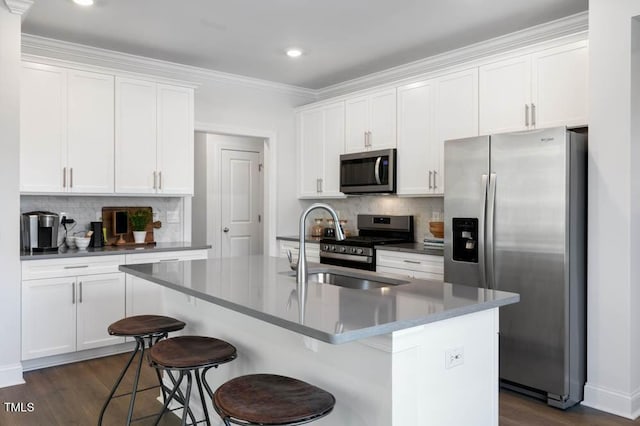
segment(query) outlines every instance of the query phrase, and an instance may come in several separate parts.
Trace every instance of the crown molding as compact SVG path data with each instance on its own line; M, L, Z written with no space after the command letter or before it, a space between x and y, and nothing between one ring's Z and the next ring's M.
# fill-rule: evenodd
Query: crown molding
M490 56L494 56L511 51L524 48L562 38L569 38L573 36L582 39L586 38L588 30L588 12L583 12L484 41L388 69L361 77L319 89L318 94L319 99L326 99L382 85L400 82L425 74L464 64L473 65L474 61L482 60Z
M24 15L30 8L33 4L33 0L4 0L5 5L6 5L10 12L16 14L20 15Z
M99 67L120 70L136 73L159 75L182 80L191 80L197 82L210 81L235 84L250 88L266 90L295 95L313 99L317 98L318 91L301 87L248 77L160 60L74 43L39 36L22 33L22 50L25 57L32 57L51 58L74 63L91 64Z

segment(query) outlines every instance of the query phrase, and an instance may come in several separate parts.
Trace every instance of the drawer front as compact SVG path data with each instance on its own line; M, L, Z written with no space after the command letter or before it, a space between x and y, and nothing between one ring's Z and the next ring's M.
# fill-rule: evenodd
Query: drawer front
M110 273L118 272L118 266L125 263L125 255L106 255L102 256L90 256L74 258L36 260L22 261L22 280L53 278L56 277L68 277L80 275L84 275Z
M443 274L417 271L406 269L394 268L382 266L376 266L376 272L392 274L399 275L403 277L408 277L418 279L432 280L441 281L443 280Z
M444 271L444 259L442 256L428 255L413 253L378 250L376 251L377 259L377 266L408 270L433 274L438 274L443 275Z
M126 255L126 264L133 264L150 263L187 260L208 259L207 250L191 250L187 251L164 252L156 253L151 253L129 254Z

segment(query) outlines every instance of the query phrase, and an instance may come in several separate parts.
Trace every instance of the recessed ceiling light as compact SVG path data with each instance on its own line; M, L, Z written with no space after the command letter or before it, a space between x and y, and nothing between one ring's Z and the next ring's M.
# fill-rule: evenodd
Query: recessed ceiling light
M94 4L94 0L73 0L77 5L86 6L90 6Z
M303 52L300 49L296 48L291 48L286 51L287 56L288 56L292 58L296 58L301 56Z

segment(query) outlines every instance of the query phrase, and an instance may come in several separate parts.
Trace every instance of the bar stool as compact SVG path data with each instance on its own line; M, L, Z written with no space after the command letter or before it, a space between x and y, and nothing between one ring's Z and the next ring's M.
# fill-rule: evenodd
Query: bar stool
M168 408L171 400L175 400L182 404L183 409L182 420L182 425L186 425L187 414L194 425L204 421L207 425L211 424L202 387L203 383L208 395L213 399L213 393L206 379L206 374L210 369L231 361L237 357L237 352L234 346L220 339L200 336L180 336L163 340L151 348L148 353L152 365L157 371L164 370L174 385L169 392L162 409L155 423L156 426ZM189 406L192 384L192 371L195 376L204 413L205 419L197 422ZM187 386L185 395L181 394L179 387L186 375L187 379ZM174 377L173 372L178 372L178 378Z
M312 422L330 414L336 402L332 394L310 384L293 378L270 374L256 374L237 377L223 384L214 392L213 405L225 424L229 426L233 424L244 425L275 425L288 426L299 425Z
M161 339L167 337L169 332L177 331L182 329L187 325L183 322L171 317L156 315L141 315L124 318L108 326L108 334L116 336L131 337L135 339L136 345L129 359L115 383L108 397L103 406L99 416L98 425L102 424L103 418L106 410L110 402L115 398L131 395L127 418L126 425L131 425L136 395L139 392L148 390L160 387L163 393L163 398L167 399L162 385L160 373L156 371L158 377L159 385L149 387L142 389L138 389L138 384L143 360L146 348L152 348ZM120 384L138 352L140 353L140 358L137 365L132 391L113 396Z

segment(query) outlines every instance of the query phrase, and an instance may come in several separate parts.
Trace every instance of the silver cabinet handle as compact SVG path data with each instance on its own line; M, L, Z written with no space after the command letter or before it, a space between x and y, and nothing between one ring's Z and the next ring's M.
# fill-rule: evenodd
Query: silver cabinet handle
M411 260L403 259L403 262L412 264L416 264L418 265L422 263L419 261L415 261Z
M154 190L157 189L157 173L155 170L153 173L153 188Z
M229 232L229 228L227 227L226 226L223 230L223 232L228 233Z
M79 303L82 303L83 289L83 284L81 280L79 283Z
M162 173L160 170L158 173L159 178L159 182L158 189L162 190Z
M66 186L66 167L64 167L63 170L63 188L67 187Z
M89 265L78 265L74 266L64 266L64 269L73 269L88 268Z
M532 103L531 106L531 125L535 127L536 125L536 108L535 104Z
M529 125L529 105L527 104L525 104L525 126L528 127Z
M73 169L71 166L70 171L70 186L68 187L73 188Z
M432 182L432 173L433 173L430 169L429 172L429 189L433 189Z
M368 133L366 130L364 133L364 146L367 147L368 145Z
M371 147L372 145L372 140L371 142L372 137L372 133L370 130L368 133L368 146Z
M72 285L72 304L75 304L75 292L76 294L75 287L75 282L73 282Z
M437 171L434 170L433 173L433 189L437 189L437 180L436 175L437 177Z
M179 261L179 258L172 258L168 259L160 259L159 262L168 262Z
M323 179L321 178L317 178L316 183L316 188L318 193L323 192Z

